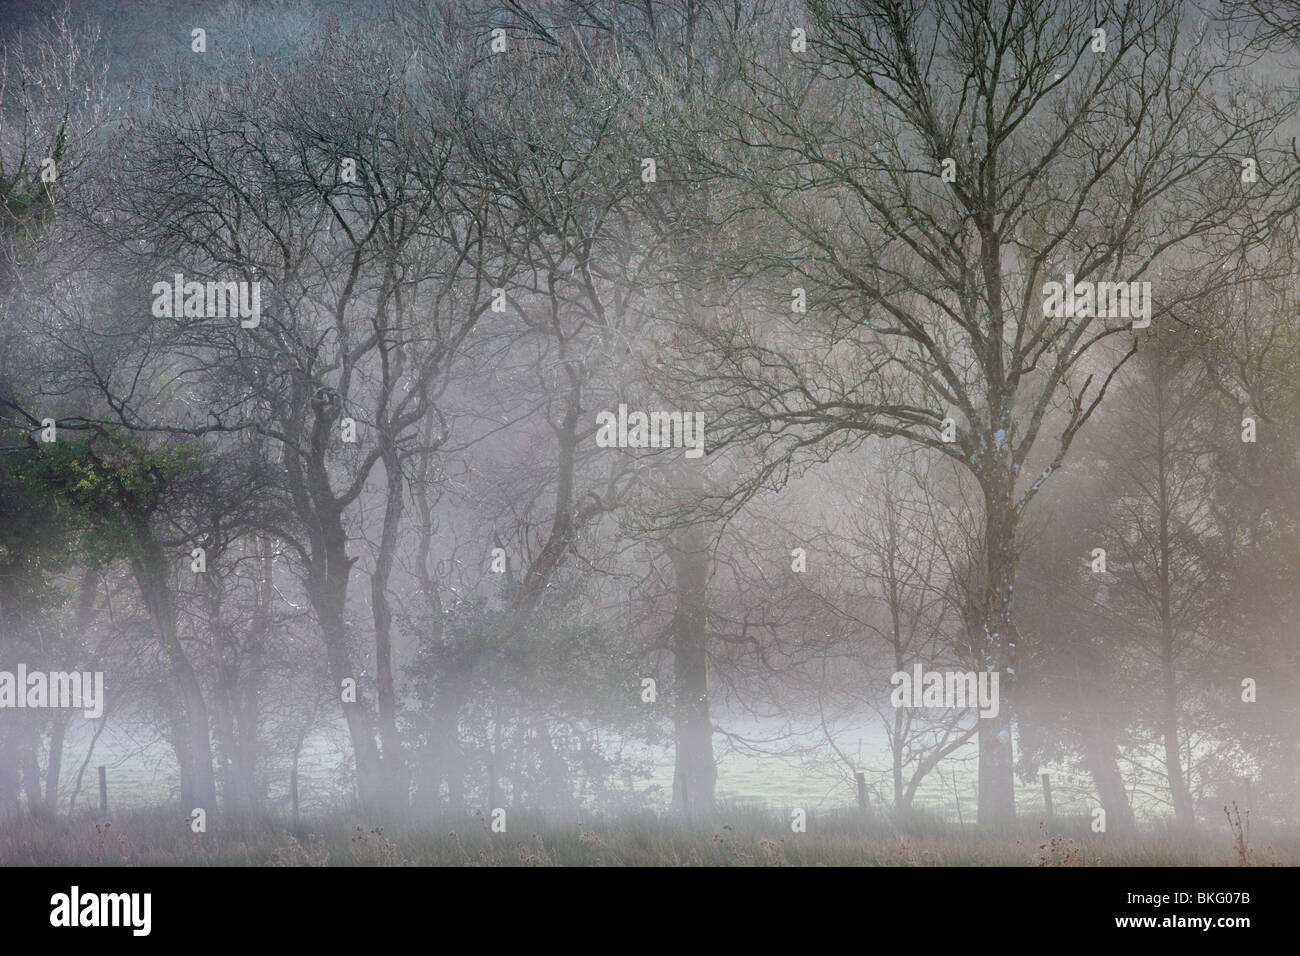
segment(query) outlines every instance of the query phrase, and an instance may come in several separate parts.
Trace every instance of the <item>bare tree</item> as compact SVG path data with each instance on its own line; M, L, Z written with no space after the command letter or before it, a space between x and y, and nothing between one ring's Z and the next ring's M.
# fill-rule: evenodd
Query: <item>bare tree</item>
M717 148L701 149L699 158L734 183L730 218L723 226L734 263L753 283L743 318L697 329L689 353L707 370L697 389L731 444L756 450L755 484L780 484L790 464L826 456L873 435L905 438L949 456L972 474L984 494L980 596L970 622L985 665L1002 671L1004 700L1013 705L1021 640L1013 615L1019 527L1035 494L1063 462L1075 437L1136 345L1124 343L1136 317L1093 307L1046 315L1047 282L1146 281L1154 265L1179 252L1188 271L1203 262L1235 261L1273 220L1275 188L1290 175L1267 140L1290 105L1264 96L1261 109L1244 110L1212 97L1227 71L1249 68L1240 50L1209 54L1213 25L1188 26L1181 3L943 4L924 9L895 0L849 5L809 3L810 52L769 58L747 73L749 95L732 104L733 124ZM981 721L980 821L993 824L1014 816L1011 705L995 720ZM1272 181L1242 184L1241 157L1274 171ZM1162 284L1146 302L1156 320L1178 302ZM1216 268L1183 296L1229 281L1234 272ZM806 298L806 314L790 308L800 289Z

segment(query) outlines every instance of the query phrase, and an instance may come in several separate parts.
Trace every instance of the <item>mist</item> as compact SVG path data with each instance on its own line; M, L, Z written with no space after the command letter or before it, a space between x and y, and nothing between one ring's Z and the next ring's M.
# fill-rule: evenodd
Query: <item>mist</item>
M1296 116L1300 19L1272 4L1175 2L853 3L826 0L321 3L234 1L202 4L38 3L3 8L0 115L0 862L14 864L400 862L667 863L627 835L640 828L709 863L1296 863L1300 857L1300 461L1291 424L1300 418ZM106 820L132 835L116 857L91 835ZM499 849L527 832L542 849Z

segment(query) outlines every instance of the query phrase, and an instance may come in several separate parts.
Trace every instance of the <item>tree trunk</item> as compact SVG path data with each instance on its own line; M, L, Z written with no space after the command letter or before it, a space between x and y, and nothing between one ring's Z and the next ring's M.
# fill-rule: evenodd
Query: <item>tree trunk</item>
M446 685L439 688L436 694L432 718L430 748L432 757L430 771L431 784L435 800L441 803L441 784L445 778L448 787L447 805L450 810L457 811L463 809L463 775L459 744L458 716L461 705L460 695L448 688L453 678L449 678Z
M1175 825L1180 828L1192 828L1195 823L1195 813L1191 795L1181 761L1176 679L1171 657L1167 648L1162 660L1164 692L1165 698L1163 712L1165 758L1170 790L1175 812Z
M28 805L28 813L33 816L45 816L45 808L38 757L38 748L40 737L39 721L32 719L25 719L23 728L21 758L23 783ZM30 718L31 714L23 714L23 718Z
M347 555L347 534L342 522L346 501L337 497L331 487L327 456L331 431L340 416L339 400L314 394L310 401L314 415L304 455L287 449L284 460L290 491L298 514L309 529L308 592L326 650L327 665L334 693L342 695L342 683L350 678L358 683L355 702L341 702L356 762L357 790L362 805L370 810L385 804L387 790L385 769L370 716L361 697L358 675L352 664L346 617L349 578L354 560ZM305 387L301 383L293 407L299 410L306 401ZM296 419L285 430L301 442L301 433Z
M703 523L696 522L678 527L672 556L677 596L677 607L673 623L675 692L674 722L676 743L673 806L679 808L689 806L691 814L706 814L712 810L716 783L716 768L712 748L712 726L708 696L707 623L707 592L709 568L708 540ZM684 779L687 792L684 797L679 791Z
M66 733L71 715L65 712L55 713L51 734L46 774L45 795L45 804L50 813L58 813L58 792Z
M18 740L14 721L5 721L8 726L0 727L0 821L11 819L18 814L20 807L20 794Z
M394 810L403 811L409 806L409 779L397 727L397 706L392 658L392 613L388 595L388 585L397 548L397 541L404 509L404 491L401 464L396 451L386 437L380 437L386 443L383 459L387 477L384 519L375 567L371 577L371 599L376 648L376 676L379 731L383 749L382 758L385 770L385 800Z
M977 822L982 826L997 827L1012 824L1015 820L1013 754L1011 739L1012 727L1009 715L999 713L997 717L980 718L978 737L979 756L978 767L979 780Z
M906 810L911 800L905 798L904 783L904 735L906 728L906 721L901 708L896 708L894 716L894 733L891 741L894 806L897 811ZM902 666L897 666L896 671L902 671Z
M310 596L326 647L327 663L335 693L342 694L343 682L348 679L356 680L357 676L350 660L345 612L348 580L352 564L345 551L346 535L337 515L327 523L323 521L321 554L315 555L310 572ZM384 793L382 760L375 740L372 725L358 687L356 701L341 704L355 756L358 788L362 804L369 809L383 804Z
M151 530L138 521L135 529L141 553L135 563L138 583L161 645L179 708L175 744L181 768L181 801L186 812L195 807L211 811L216 810L216 787L213 765L209 717L201 686L178 635L175 610L168 585L167 559Z
M46 773L45 802L51 813L57 813L59 802L59 788L66 734L72 715L65 711L57 711L53 720ZM88 568L83 574L78 597L76 614L74 624L77 636L83 638L95 615L95 600L98 594L99 572Z
M1101 803L1106 815L1107 833L1129 833L1136 829L1135 819L1122 775L1119 769L1114 742L1102 728L1084 733L1085 763L1097 789Z
M1159 534L1159 590L1161 633L1162 718L1166 767L1177 828L1194 827L1195 817L1191 795L1182 769L1179 742L1179 720L1176 673L1174 663L1174 647L1175 639L1171 566L1172 554L1170 523L1172 508L1168 462L1170 451L1168 443L1164 402L1164 380L1162 367L1158 371L1156 395L1157 411L1157 446Z
M242 783L235 757L238 747L234 718L234 710L239 668L238 650L229 626L222 620L221 595L211 578L206 610L212 632L216 674L211 697L211 713L213 734L217 743L223 800L227 808L240 812L246 807Z
M977 821L982 826L1001 826L1014 823L1015 817L1012 727L1012 693L1019 640L1013 618L1013 596L1017 565L1016 537L1018 517L1012 502L1014 480L1009 471L1005 479L985 488L985 571L980 615L978 621L980 632L976 637L977 660L982 660L986 670L999 672L999 709L996 717L980 717L978 734L979 768Z

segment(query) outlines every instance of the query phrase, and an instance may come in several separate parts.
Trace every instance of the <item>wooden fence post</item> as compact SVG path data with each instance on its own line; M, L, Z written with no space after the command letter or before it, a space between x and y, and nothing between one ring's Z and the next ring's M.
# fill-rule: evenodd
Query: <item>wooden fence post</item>
M105 765L98 765L100 803L100 812L106 814L108 811L108 796Z
M290 786L290 792L293 827L297 829L299 822L299 801L298 770L296 766L291 769Z
M1053 805L1050 778L1049 773L1043 772L1041 777L1047 818L1050 820L1053 815Z
M870 816L870 807L868 797L867 785L865 778L865 772L858 770L855 774L857 786L857 790L858 804L864 815Z
M690 812L687 785L687 778L685 772L678 772L677 779L682 801L682 807L685 818L689 821L690 817Z

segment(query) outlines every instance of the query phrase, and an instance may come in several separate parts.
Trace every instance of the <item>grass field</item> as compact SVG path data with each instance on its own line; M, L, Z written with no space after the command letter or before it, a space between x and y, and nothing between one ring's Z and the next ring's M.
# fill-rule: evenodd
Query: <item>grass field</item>
M848 810L809 814L807 832L793 834L787 817L753 808L723 808L713 822L689 824L654 814L558 823L515 811L507 816L507 833L492 833L479 815L382 822L337 813L301 821L296 829L276 818L208 818L206 833L195 834L180 811L127 811L115 814L21 820L0 826L0 865L9 866L350 866L637 866L828 865L837 866L1246 866L1300 864L1300 834L1258 826L1208 826L1189 836L1159 829L1126 836L1092 833L1085 818L1055 819L1050 831L1042 821L1026 819L1016 831L988 834L918 815L899 827L882 820L866 822Z

